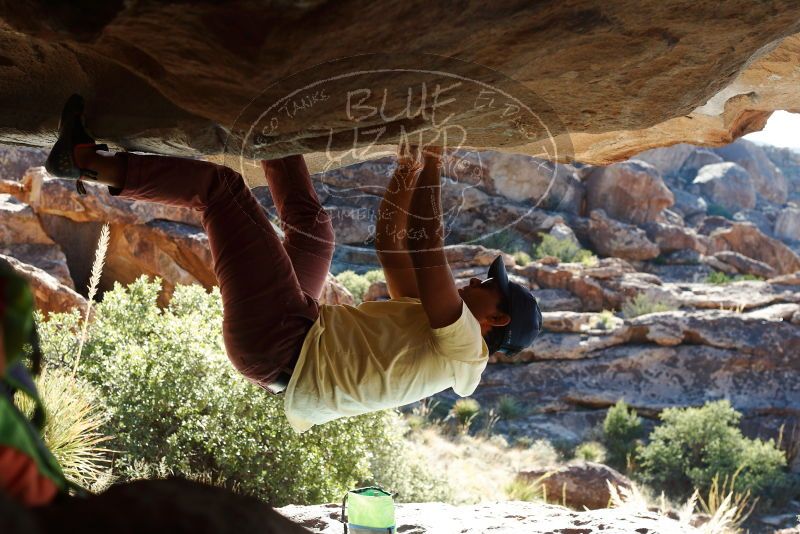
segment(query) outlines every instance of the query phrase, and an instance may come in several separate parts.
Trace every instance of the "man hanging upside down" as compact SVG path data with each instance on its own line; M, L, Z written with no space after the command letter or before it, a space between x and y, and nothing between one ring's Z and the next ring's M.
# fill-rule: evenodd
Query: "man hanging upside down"
M109 152L105 146L96 144L83 125L83 98L73 94L62 112L58 139L45 163L48 173L75 180L79 191L84 192L81 178L107 185L112 195L201 210L223 302L223 336L229 360L246 378L271 392L284 394L285 413L291 426L299 432L335 419L412 403L450 387L462 397L475 391L490 354L498 350L512 355L530 345L541 328L541 313L530 291L508 280L501 257L493 262L484 281L473 277L465 287L456 288L443 248L439 148L400 148L397 168L382 200L375 241L391 299L352 306L318 304L334 251L334 234L330 218L317 199L302 155L261 162L285 235L282 241L241 176L230 168L203 161L173 157Z

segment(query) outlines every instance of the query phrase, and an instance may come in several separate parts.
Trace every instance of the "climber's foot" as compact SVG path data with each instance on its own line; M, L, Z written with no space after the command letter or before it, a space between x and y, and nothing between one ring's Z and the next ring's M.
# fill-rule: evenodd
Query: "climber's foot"
M74 94L65 103L60 120L58 138L47 159L45 165L46 170L54 176L76 180L76 188L80 194L85 194L85 189L80 181L82 177L96 179L97 173L91 169L80 166L78 161L86 161L85 155L98 150L107 150L106 145L97 145L92 137L86 131L83 120L84 100L80 95Z

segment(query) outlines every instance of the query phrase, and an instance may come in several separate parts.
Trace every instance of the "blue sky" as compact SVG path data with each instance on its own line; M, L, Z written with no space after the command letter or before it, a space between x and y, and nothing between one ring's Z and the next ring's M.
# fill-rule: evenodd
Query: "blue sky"
M744 139L763 144L768 144L783 147L787 147L800 150L800 114L783 111L775 111L768 120L765 128L761 131L752 133L744 136Z

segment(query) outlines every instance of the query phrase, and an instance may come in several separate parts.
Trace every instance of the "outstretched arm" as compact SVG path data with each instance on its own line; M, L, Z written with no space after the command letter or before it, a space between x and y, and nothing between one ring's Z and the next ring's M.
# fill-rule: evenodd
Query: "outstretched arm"
M390 298L411 297L418 298L419 294L413 265L408 252L407 239L407 222L414 185L422 168L422 164L418 150L409 148L407 144L401 144L398 149L397 166L381 202L378 212L375 247L386 278Z
M458 292L443 249L444 243L444 231L442 217L441 188L440 180L441 172L441 147L426 147L424 153L424 166L413 192L410 209L410 215L407 226L409 233L408 246L414 268L420 299L432 328L440 328L452 324L460 317L463 306L463 302Z

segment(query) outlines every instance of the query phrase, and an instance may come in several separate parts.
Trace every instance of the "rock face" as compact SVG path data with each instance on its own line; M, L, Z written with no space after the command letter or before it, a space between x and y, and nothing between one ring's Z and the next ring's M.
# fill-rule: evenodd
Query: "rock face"
M602 209L612 218L629 223L638 224L654 221L663 209L670 207L674 202L674 197L664 183L654 167L636 159L604 167L595 168L587 178L587 210Z
M620 508L577 512L558 506L530 502L508 501L456 506L439 503L396 504L397 532L420 534L483 534L487 532L509 533L522 532L533 534L607 532L612 533L635 532L649 532L655 534L686 534L698 532L695 528L652 512L644 511L633 511ZM313 506L286 506L275 510L315 533L322 534L340 534L343 528L339 521L341 504L332 503Z
M189 10L179 3L117 2L80 19L68 10L51 10L46 2L9 3L1 10L4 81L1 98L16 105L4 107L0 117L2 141L44 145L52 139L61 105L68 93L79 92L89 97L89 127L100 138L126 147L190 155L222 152L230 130L235 146L253 121L250 113L236 120L254 98L273 104L299 86L353 71L404 66L377 56L327 65L328 61L378 51L397 54L415 69L449 68L504 88L499 71L514 79L521 92L530 91L555 106L550 114L540 113L553 135L570 131L578 161L604 163L619 160L647 148L687 140L721 143L763 124L770 110L790 109L797 96L796 43L790 36L800 30L800 6L789 0L773 0L756 4L739 0L713 7L686 0L642 4L588 3L578 6L552 1L533 5L510 0L493 5L475 4L456 10L445 4L417 10L387 0L365 7L361 2L312 0L308 2L274 2L267 5L209 3ZM252 155L263 156L325 150L347 150L353 146L352 131L329 137L330 130L353 126L346 113L346 90L362 86L340 75L323 92L289 101L278 131L267 131ZM453 90L452 120L470 131L468 144L477 147L500 147L534 155L543 148L537 140L523 144L512 118L475 112L475 100L464 85ZM418 97L420 83L446 80L410 74L381 78L393 103L400 104L412 88ZM379 144L395 144L400 130L395 126L378 139ZM380 105L384 85L376 84L367 105ZM412 60L421 53L460 58L458 63L429 57L423 62ZM376 126L375 117L357 124L362 130ZM279 84L275 82L311 68L315 70ZM352 22L370 20L369 28ZM376 143L362 137L357 144Z
M572 464L563 466L553 471L545 469L519 472L518 478L542 488L546 495L549 502L555 502L579 510L608 508L611 498L608 483L620 489L629 489L632 485L631 481L615 470L605 465L592 462L577 462Z

